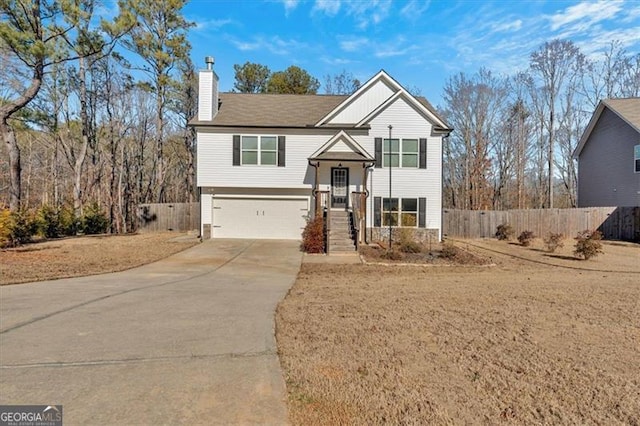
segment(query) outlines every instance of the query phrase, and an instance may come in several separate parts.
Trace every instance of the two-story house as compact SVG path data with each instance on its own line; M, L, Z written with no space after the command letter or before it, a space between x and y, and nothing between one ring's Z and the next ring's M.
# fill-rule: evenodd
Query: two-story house
M421 239L428 234L441 239L442 139L452 131L426 99L414 97L384 71L378 73L350 96L218 93L218 78L212 67L213 59L208 57L208 68L199 72L199 94L198 115L189 123L197 130L197 180L201 202L201 236L210 238L300 239L307 219L319 214L340 217L346 215L358 241L385 239L389 228L409 227Z

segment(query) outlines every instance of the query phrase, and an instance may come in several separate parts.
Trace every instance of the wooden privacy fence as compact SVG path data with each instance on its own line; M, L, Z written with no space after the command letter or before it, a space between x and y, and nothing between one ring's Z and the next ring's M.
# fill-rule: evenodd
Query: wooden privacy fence
M605 239L636 241L640 241L640 207L594 207L590 208L558 209L542 209L495 211L476 211L443 209L443 234L450 237L469 238L482 238L495 236L497 226L501 224L508 224L512 226L517 237L524 230L532 231L537 237L545 237L549 232L562 233L569 237L575 237L580 231L596 229L602 232Z
M156 203L154 204L143 204L138 206L138 231L144 233L144 232L173 231L181 231L200 230L200 207L199 203Z

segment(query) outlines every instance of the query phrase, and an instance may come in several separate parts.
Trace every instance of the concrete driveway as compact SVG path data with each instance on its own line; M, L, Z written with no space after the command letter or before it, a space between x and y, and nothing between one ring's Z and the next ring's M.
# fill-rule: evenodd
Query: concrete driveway
M217 240L207 242L156 263L120 273L0 287L0 404L63 404L64 424L287 424L284 383L277 355L274 334L274 310L294 281L302 261L297 242L277 241Z

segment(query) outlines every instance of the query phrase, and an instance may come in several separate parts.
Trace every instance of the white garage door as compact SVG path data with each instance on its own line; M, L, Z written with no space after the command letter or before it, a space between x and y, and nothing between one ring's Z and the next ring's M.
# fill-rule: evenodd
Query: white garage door
M301 235L306 223L305 219L308 213L308 198L234 198L214 197L213 202L213 238L282 239L301 239Z

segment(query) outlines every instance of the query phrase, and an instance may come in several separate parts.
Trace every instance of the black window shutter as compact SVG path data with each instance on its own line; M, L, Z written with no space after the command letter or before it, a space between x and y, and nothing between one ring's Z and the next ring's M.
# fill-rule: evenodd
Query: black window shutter
M233 160L232 165L235 166L240 166L240 152L241 148L240 135L233 135Z
M418 201L418 227L423 228L427 227L426 226L426 198L419 198Z
M381 225L381 207L382 201L381 197L374 197L374 227L380 227Z
M427 160L426 156L427 152L427 139L425 138L420 138L419 141L419 168L424 169L428 168L427 167Z
M382 166L382 138L376 138L374 139L375 145L375 167L377 168L381 168Z
M278 158L277 163L278 161L278 167L285 167L286 147L286 137L284 136L278 136Z

